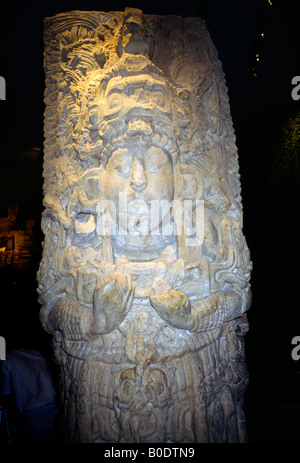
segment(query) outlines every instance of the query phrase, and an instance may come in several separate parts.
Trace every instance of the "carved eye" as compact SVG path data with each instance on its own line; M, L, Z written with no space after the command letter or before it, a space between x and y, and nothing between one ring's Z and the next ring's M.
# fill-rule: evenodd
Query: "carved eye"
M118 93L114 93L109 97L108 101L108 105L110 109L113 109L121 106L122 104L123 98L122 94Z
M157 172L168 162L168 158L166 154L160 149L153 147L151 147L148 151L145 160L145 167L147 171L151 173L155 173Z
M146 170L151 173L155 173L157 172L163 167L164 163L160 162L154 162L150 160L151 161L146 162Z
M164 105L165 107L165 96L163 92L162 91L154 90L156 91L152 91L151 96L152 94L152 99L156 105L163 107Z
M120 175L123 177L128 177L130 173L132 164L132 156L128 151L127 149L117 149L112 155L109 160L108 162L108 166L107 166L110 171L115 171Z
M130 166L124 163L123 163L115 166L114 168L117 172L120 175L124 177L128 177L131 169Z

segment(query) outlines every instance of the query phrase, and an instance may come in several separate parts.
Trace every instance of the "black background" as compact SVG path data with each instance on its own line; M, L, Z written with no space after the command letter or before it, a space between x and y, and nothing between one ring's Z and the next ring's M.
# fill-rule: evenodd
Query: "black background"
M21 275L1 273L0 335L8 337L26 330L31 339L48 353L48 338L40 329L37 314L36 273L41 253L40 215L42 210L42 168L44 93L43 52L43 18L74 9L104 11L123 10L127 6L139 8L146 14L173 14L185 17L200 16L205 20L223 66L226 78L239 156L244 214L244 231L250 250L253 263L252 282L253 302L248 314L250 328L245 338L246 354L250 378L246 396L246 414L249 442L300 442L300 363L291 358L292 338L300 335L298 290L299 228L299 102L292 99L292 78L300 74L299 51L298 0L274 0L271 5L268 0L219 0L168 2L146 1L116 2L112 0L108 2L101 1L20 2L8 4L0 19L0 75L6 79L6 101L0 101L0 217L6 217L8 205L16 201L20 206L19 219L36 218L37 249L32 271ZM298 120L298 134L289 155L284 147L291 141L285 127L295 127ZM259 52L260 62L254 59ZM249 71L254 66L256 71Z

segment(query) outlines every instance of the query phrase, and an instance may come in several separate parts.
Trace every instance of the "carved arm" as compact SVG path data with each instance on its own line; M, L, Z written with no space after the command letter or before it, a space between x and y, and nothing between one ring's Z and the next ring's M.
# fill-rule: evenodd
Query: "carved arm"
M187 295L180 291L173 290L166 294L160 295L151 294L150 299L151 304L157 312L159 316L176 328L187 330L193 332L199 332L212 329L225 322L240 316L247 308L251 301L247 301L246 307L240 294L234 290L218 291L192 304ZM247 298L251 298L250 294Z
M54 330L61 331L66 338L72 340L78 340L86 338L92 335L99 335L108 333L119 326L130 309L134 292L131 280L128 275L123 275L118 273L112 275L108 278L99 282L94 290L93 303L93 313L83 304L68 297L64 297L58 300L49 315L49 323Z

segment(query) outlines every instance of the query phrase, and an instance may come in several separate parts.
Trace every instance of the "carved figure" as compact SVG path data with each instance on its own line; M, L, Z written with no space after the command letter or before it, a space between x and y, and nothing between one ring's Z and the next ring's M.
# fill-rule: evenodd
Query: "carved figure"
M73 442L245 442L246 436L243 408L243 395L247 382L247 371L244 359L243 336L248 328L245 311L250 307L250 257L242 230L242 212L237 154L224 77L216 52L202 19L171 16L149 16L136 9L128 8L123 12L91 12L73 11L45 19L45 64L46 80L45 103L44 209L42 223L45 236L43 255L38 275L42 325L52 334L56 358L61 370L61 390L65 440Z

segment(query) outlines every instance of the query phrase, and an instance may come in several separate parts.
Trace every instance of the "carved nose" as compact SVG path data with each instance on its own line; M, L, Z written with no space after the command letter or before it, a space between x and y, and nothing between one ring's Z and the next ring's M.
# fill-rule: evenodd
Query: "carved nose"
M147 178L144 167L140 161L135 157L134 158L132 168L131 170L130 185L134 190L139 192L143 191L146 188L147 184Z

